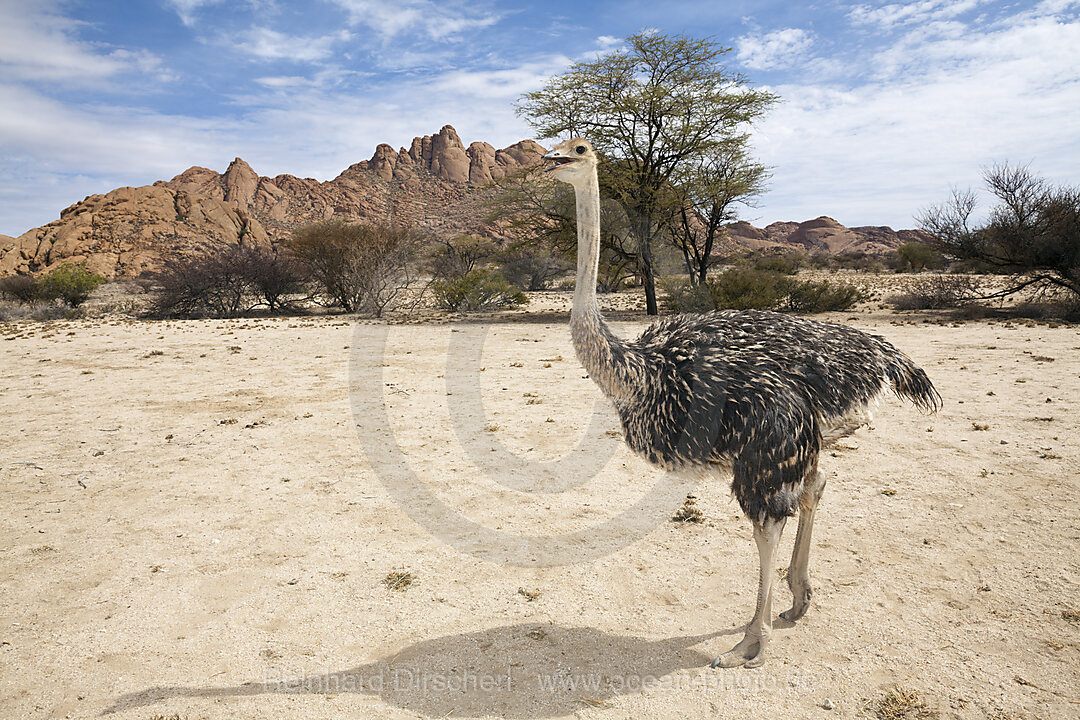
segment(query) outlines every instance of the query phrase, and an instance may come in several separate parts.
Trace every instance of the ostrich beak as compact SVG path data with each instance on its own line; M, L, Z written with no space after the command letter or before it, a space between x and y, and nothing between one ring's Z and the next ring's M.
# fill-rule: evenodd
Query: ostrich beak
M574 158L562 155L555 151L553 151L543 155L541 159L550 160L554 161L554 164L544 169L544 173L555 169L561 166L574 162Z

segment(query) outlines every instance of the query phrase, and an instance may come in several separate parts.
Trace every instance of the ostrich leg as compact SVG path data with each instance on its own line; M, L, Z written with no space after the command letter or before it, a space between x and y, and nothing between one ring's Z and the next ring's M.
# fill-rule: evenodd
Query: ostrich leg
M800 619L809 607L812 594L808 569L808 562L815 511L826 484L825 478L820 472L816 472L812 484L807 488L802 500L799 516L799 523L788 574L788 581L794 600L792 608L780 614L780 617L788 621L794 621Z
M712 667L734 667L744 665L748 667L757 667L763 664L766 656L766 649L772 633L772 617L771 613L772 595L775 579L775 558L777 546L787 518L767 519L764 524L754 523L754 538L758 547L760 568L759 587L755 614L748 627L743 638L735 647L713 660Z

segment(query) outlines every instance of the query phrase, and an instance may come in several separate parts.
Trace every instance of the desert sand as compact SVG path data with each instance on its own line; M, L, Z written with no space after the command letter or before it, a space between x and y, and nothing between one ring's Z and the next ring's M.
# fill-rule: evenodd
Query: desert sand
M737 641L753 609L757 560L750 529L721 477L663 476L624 449L615 415L575 360L565 323L566 294L540 295L527 310L488 318L408 324L356 322L344 317L149 322L117 318L0 326L0 398L5 426L0 441L0 718L264 718L625 717L826 718L859 716L894 684L919 692L930 712L946 718L1074 718L1080 713L1079 516L1080 328L1027 322L975 321L958 324L877 309L823 317L884 335L927 370L945 399L943 411L932 417L885 395L871 423L824 454L821 465L830 481L817 517L812 555L813 607L798 624L775 620L770 659L762 669L711 670L707 662ZM706 522L680 524L669 519L690 491ZM613 325L626 337L645 327L641 317L624 311ZM786 566L796 524L788 523L781 565ZM774 613L790 606L790 592L781 583Z

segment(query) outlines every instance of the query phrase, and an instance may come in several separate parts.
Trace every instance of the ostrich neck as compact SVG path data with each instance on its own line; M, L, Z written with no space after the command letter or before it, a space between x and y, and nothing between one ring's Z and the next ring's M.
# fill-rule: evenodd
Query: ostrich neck
M590 376L607 396L617 400L625 396L629 389L627 360L628 350L609 328L600 313L596 293L596 288L600 250L600 208L597 176L593 172L584 182L575 184L578 242L578 263L575 290L570 322L571 334L576 354Z

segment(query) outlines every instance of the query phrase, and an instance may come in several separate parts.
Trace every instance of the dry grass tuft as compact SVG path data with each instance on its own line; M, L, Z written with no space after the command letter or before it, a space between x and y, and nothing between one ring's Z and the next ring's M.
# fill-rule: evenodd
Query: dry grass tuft
M673 516L672 521L677 522L704 523L704 516L700 509L696 507L696 498L689 494L683 504Z
M1080 610L1074 609L1066 609L1061 612L1061 616L1064 620L1075 623L1080 623Z
M417 579L413 573L405 568L392 570L383 580L383 584L390 590L399 592L403 592L415 583Z
M981 424L972 422L972 426L973 430L978 431L987 431L991 428L989 424Z
M871 714L880 720L920 720L938 717L938 713L930 709L919 693L913 689L896 686L879 699L870 703L868 709Z

